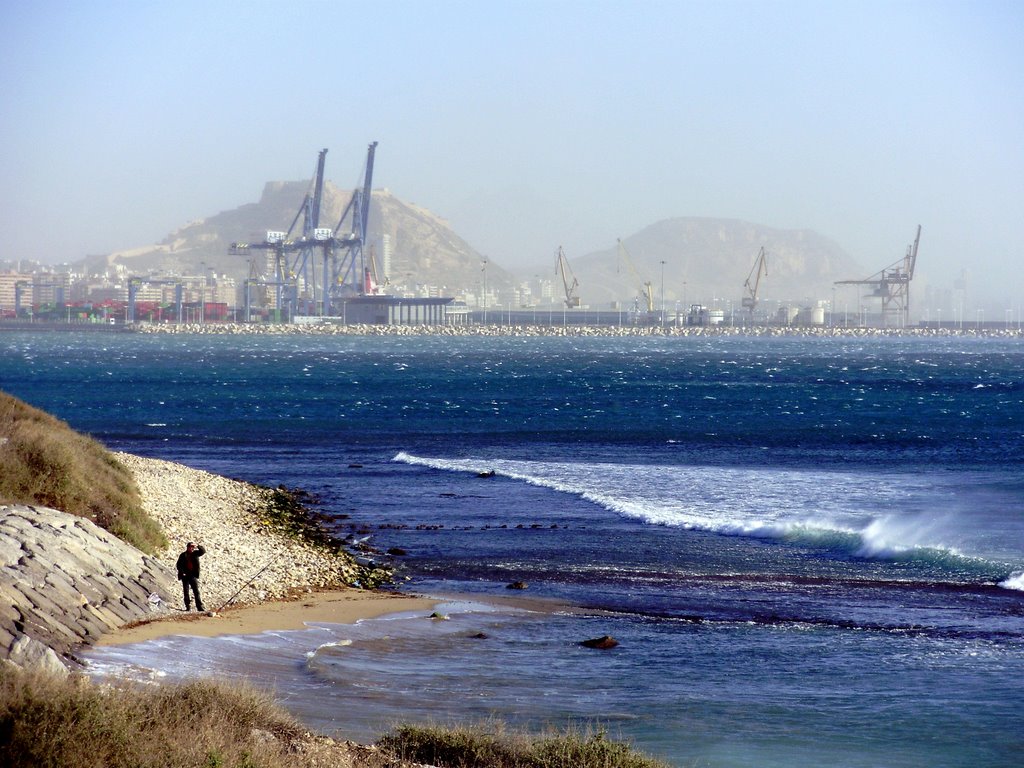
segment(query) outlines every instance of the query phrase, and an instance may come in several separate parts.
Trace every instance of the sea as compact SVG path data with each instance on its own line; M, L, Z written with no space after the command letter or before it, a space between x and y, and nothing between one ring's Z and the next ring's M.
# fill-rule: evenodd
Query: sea
M211 639L178 637L87 651L93 673L173 680L209 676L253 679L312 729L367 743L401 722L508 722L527 729L569 728L607 733L677 767L1004 767L1024 764L1024 342L1019 337L901 336L338 336L0 332L0 387L114 448L258 483L308 490L337 533L373 550L365 556L395 565L397 590L438 598L437 616L397 614L352 625L314 624L303 630ZM607 634L619 645L598 651L580 643Z

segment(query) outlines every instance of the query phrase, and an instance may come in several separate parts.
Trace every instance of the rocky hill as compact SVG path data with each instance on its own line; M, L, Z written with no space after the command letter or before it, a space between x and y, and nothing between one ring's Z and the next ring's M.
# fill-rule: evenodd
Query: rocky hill
M91 272L113 264L124 264L134 274L165 272L180 274L200 274L205 267L242 280L249 274L248 258L229 253L232 242L263 242L267 231L288 231L295 222L293 234L301 233L302 219L298 215L310 186L309 182L275 182L266 183L259 201L188 223L156 244L116 252L104 257L92 257L85 265ZM453 293L461 289L471 289L480 279L482 256L452 230L446 221L426 209L402 201L385 189L372 191L369 223L369 241L375 253L379 273L383 269L384 235L389 235L391 256L390 283L412 287L417 284L435 285ZM323 191L320 224L335 229L353 193L325 180ZM495 285L510 284L510 276L499 267L488 268L488 279Z
M566 253L580 285L582 304L604 310L616 302L628 308L648 280L660 306L663 268L666 306L695 302L725 306L729 300L739 307L744 284L763 245L769 252L769 275L761 291L762 298L804 303L830 298L833 281L859 277L866 274L837 244L810 230L784 230L733 219L681 217L660 221L634 234L624 233L623 239L635 265L636 274L622 260L614 243L602 251L585 254ZM384 273L385 234L391 261L387 273L392 289L431 285L447 295L480 294L483 262L488 259L486 278L490 290L499 292L500 303L513 300L505 290L522 283L537 291L537 264L498 265L474 249L443 219L425 208L403 201L383 188L372 193L369 240L375 254L379 273ZM267 182L259 201L186 224L159 243L93 258L84 266L94 272L111 264L124 264L134 275L151 273L200 274L206 267L241 280L249 274L249 258L228 253L232 242L262 242L268 230L300 232L300 213L310 182ZM336 228L353 193L326 180L323 191L320 225ZM543 279L558 282L553 271ZM560 300L560 285L555 289L556 301Z
M759 295L762 299L801 303L831 298L832 283L837 280L860 277L863 271L836 243L810 230L783 230L733 219L697 218L683 217L660 221L622 240L635 268L635 273L615 246L576 258L567 253L572 269L579 280L582 303L602 309L615 300L631 303L641 291L641 283L651 281L656 308L660 308L664 269L664 295L667 309L679 304L701 303L725 308L730 300L737 309L744 294L743 287L763 246L768 251L768 277L762 279Z

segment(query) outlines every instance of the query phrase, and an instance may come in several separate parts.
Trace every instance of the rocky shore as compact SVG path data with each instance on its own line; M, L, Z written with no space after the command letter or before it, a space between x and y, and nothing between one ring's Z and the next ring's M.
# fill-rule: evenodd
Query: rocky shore
M141 493L145 510L163 527L170 544L165 550L148 556L85 519L47 508L23 505L0 506L0 656L26 667L42 667L57 671L75 663L74 649L119 627L145 619L182 614L182 596L175 569L176 557L188 541L202 543L208 552L202 559L201 588L206 610L217 610L230 600L232 605L257 603L319 588L339 587L357 582L362 572L353 561L294 538L268 524L265 512L271 491L169 462L120 453L115 456L130 469Z
M131 470L141 494L146 512L160 524L171 544L168 549L156 555L156 560L170 569L174 568L178 555L189 541L202 544L208 552L201 560L202 571L201 590L206 609L216 610L229 600L234 604L245 604L281 598L297 590L343 586L358 581L359 573L354 563L274 530L260 513L269 503L267 489L170 462L117 452L116 458ZM179 589L170 603L176 607L182 606L182 596Z

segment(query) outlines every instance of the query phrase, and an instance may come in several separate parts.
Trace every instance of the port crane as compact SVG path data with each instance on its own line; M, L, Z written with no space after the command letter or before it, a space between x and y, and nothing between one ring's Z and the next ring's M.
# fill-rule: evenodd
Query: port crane
M564 253L562 246L559 246L556 256L556 274L560 275L562 280L565 294L564 302L567 308L576 308L580 306L580 298L578 294L579 284L570 267Z
M311 269L313 245L327 241L332 232L318 228L326 149L322 149L319 154L311 191L306 194L287 231L267 230L263 242L247 243L232 242L229 252L233 255L247 255L253 250L268 252L274 277L261 279L250 276L248 283L257 283L264 286L277 286L275 306L277 310L288 308L293 315L302 289L315 303L316 295L315 274ZM303 220L302 235L294 239L292 235L301 216Z
M646 310L648 317L653 316L654 308L653 290L651 281L645 281L641 278L629 252L625 245L621 239L617 239L619 259L625 262L636 281L640 283L642 295L646 305Z
M377 142L369 143L362 187L355 189L333 232L347 232L343 237L333 236L325 247L324 272L324 295L325 315L332 306L340 309L343 298L348 295L364 295L370 292L366 259L368 255L368 224L372 192L372 182ZM331 258L327 258L328 248L332 250Z
M340 309L344 296L366 293L366 267L363 249L368 237L368 223L376 142L369 145L363 184L354 191L336 226L332 229L320 226L320 220L326 149L321 150L311 188L287 231L267 231L264 241L256 243L231 243L230 254L246 256L252 249L270 252L273 266L273 278L259 279L252 276L247 281L247 288L254 284L277 287L276 309L289 309L293 315L301 300L306 306L297 308L313 315L318 307L322 315L333 315ZM322 256L320 286L314 266L314 253L318 248ZM300 216L303 221L301 236L292 237Z
M915 238L912 244L908 245L905 257L864 280L850 280L836 281L835 285L866 285L872 288L870 296L881 298L881 319L883 327L887 327L889 318L894 317L902 328L907 326L909 320L910 300L910 284L914 275L922 226L918 225Z
M761 246L755 263L743 286L745 294L742 299L741 303L742 309L749 310L752 319L755 308L758 302L758 293L761 279L768 276L767 261L768 254L764 246Z

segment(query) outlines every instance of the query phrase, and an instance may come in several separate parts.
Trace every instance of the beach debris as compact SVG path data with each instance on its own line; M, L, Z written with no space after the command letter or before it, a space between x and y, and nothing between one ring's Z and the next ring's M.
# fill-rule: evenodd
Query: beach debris
M400 556L405 556L409 553L405 549L398 547L392 547L387 550L387 554L393 556L399 557Z
M580 645L588 648L601 649L601 650L614 648L620 644L611 636L606 635L601 637L581 641Z
M515 590L524 590L528 588L528 586L525 582L521 581L516 581L506 585L506 589Z

